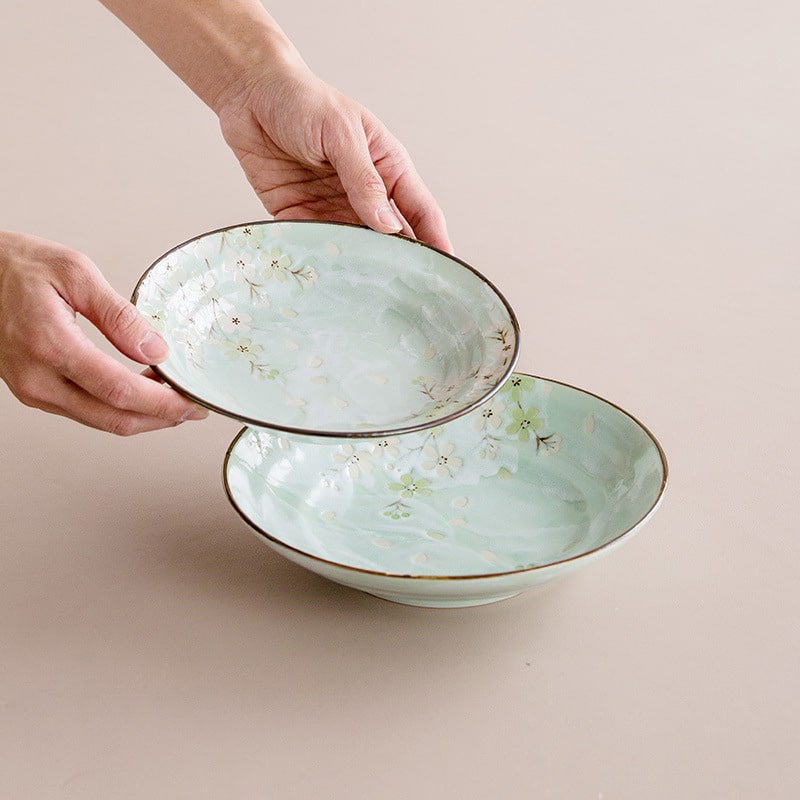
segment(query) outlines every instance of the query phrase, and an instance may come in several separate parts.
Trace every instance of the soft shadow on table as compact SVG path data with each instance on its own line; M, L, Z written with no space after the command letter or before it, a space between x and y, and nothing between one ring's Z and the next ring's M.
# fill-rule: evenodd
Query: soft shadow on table
M165 513L162 508L140 506L138 510L140 527L151 531L144 546L135 546L140 567L158 578L159 590L187 591L205 606L223 610L229 608L232 616L262 628L278 628L291 618L293 641L304 640L318 648L339 646L343 640L362 651L363 658L382 658L389 649L394 657L413 661L422 651L407 644L425 642L425 647L439 649L480 647L491 641L497 643L500 628L511 631L522 625L528 642L542 620L548 619L565 588L562 582L554 582L498 603L462 609L427 609L392 603L334 583L296 565L269 549L226 504L211 500Z

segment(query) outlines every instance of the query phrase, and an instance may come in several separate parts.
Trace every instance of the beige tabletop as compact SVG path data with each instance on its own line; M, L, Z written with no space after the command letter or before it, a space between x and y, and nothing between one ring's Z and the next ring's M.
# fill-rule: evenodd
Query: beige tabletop
M270 8L318 73L372 109L404 142L445 210L457 253L492 279L516 307L523 332L519 369L587 388L632 412L658 436L671 465L666 500L644 530L614 554L563 580L501 603L464 610L427 610L391 604L319 579L264 547L229 506L221 482L221 459L239 425L222 417L124 440L24 407L0 386L0 798L258 798L564 798L586 800L793 798L800 795L800 609L798 500L800 288L800 7L795 0L506 2L302 3L277 0ZM48 236L89 254L124 295L156 256L197 232L265 216L205 107L99 4L7 2L0 14L0 227Z

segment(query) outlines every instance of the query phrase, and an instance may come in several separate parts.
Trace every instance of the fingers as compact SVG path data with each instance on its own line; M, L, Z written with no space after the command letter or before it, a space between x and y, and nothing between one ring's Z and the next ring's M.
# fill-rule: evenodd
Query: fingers
M327 151L328 158L338 175L351 206L361 220L375 230L385 233L400 233L403 229L403 222L396 214L390 202L384 181L375 166L362 126L349 125L342 119L338 128L329 138L330 144Z
M401 221L403 227L400 233L411 238L416 238L412 227L402 214L393 199L391 199L390 203L393 210L399 221Z
M187 419L201 419L207 417L207 413L167 386L144 375L131 372L114 359L94 347L88 339L79 333L72 336L64 349L62 359L55 364L58 373L92 397L111 409L131 412L148 417L161 419L173 423Z
M84 425L120 436L128 436L173 427L181 422L111 407L92 396L79 387L54 375L41 383L41 394L44 399L35 403L27 403L47 412L62 416Z
M432 194L409 161L405 169L396 181L392 189L392 199L396 206L413 230L418 239L451 254L455 251L448 234L444 215Z
M357 129L344 124L332 139L333 143L328 152L331 163L336 170L349 201L359 218L373 229L388 233L402 233L413 236L449 253L453 252L443 213L429 190L418 174L406 151L375 117L365 110L361 115Z
M148 364L158 364L166 358L169 351L167 343L130 302L114 291L97 268L88 258L78 255L80 262L73 269L81 270L82 280L76 281L68 274L64 279L65 298L70 305L94 324L120 352L139 363Z
M94 428L125 436L174 426L186 420L198 420L207 417L208 413L156 379L154 373L148 370L141 374L132 373L110 357L95 348L88 339L77 343L75 334L68 330L63 332L63 345L51 364L28 365L25 373L9 383L10 388L25 405L61 415Z
M87 257L51 242L18 234L0 234L0 376L20 402L121 436L173 426L184 420L205 418L209 413L154 378L152 371L136 374L96 347L77 325L76 309L91 319L126 355L139 361L158 360L167 348L133 306L114 292Z
M59 391L59 396L65 402L70 401L67 415L74 417L78 412L74 405L84 403L87 423L107 430L131 425L135 428L150 429L161 421L161 427L189 419L203 419L208 413L162 383L145 375L133 373L113 358L95 347L74 323L61 330L58 348L51 348L49 365L53 371L80 392ZM139 313L133 305L115 292L92 262L80 256L72 269L80 269L84 279L64 281L64 294L74 308L92 321L119 350L129 357L144 363L156 363L168 354L168 347L162 338Z

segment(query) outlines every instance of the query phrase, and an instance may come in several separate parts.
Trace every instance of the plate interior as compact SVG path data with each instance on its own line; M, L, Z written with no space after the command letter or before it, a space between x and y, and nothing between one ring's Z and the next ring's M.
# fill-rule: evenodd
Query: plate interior
M650 433L625 411L589 393L552 381L515 374L495 397L469 414L430 430L357 442L301 439L246 428L230 447L225 469L226 487L234 505L249 523L269 538L315 558L381 574L425 576L467 576L505 573L562 562L595 551L637 527L654 509L665 487L666 465L662 451Z
M471 267L434 249L401 237L385 236L361 227L327 223L267 222L213 232L182 245L159 259L141 279L133 301L163 334L172 348L169 359L156 370L172 385L207 406L251 424L295 432L357 436L411 430L464 412L492 394L510 373L518 353L518 329L513 313L498 291Z

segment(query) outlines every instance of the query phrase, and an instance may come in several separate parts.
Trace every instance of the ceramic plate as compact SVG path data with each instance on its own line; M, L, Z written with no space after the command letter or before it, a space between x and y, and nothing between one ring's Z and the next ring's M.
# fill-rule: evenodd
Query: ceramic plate
M365 441L307 440L245 428L230 446L223 471L230 502L266 543L290 559L330 579L402 603L435 606L473 605L501 599L568 572L623 542L651 516L663 496L668 468L661 447L647 429L620 408L587 392L553 381L515 373L496 396L465 416L429 430Z
M134 291L133 302L165 337L171 348L170 357L155 370L167 382L202 405L252 425L289 432L342 437L378 436L413 431L462 415L491 396L511 373L519 350L518 322L504 297L472 267L431 247L400 236L383 235L361 227L331 222L257 222L204 234L171 250L149 268Z

